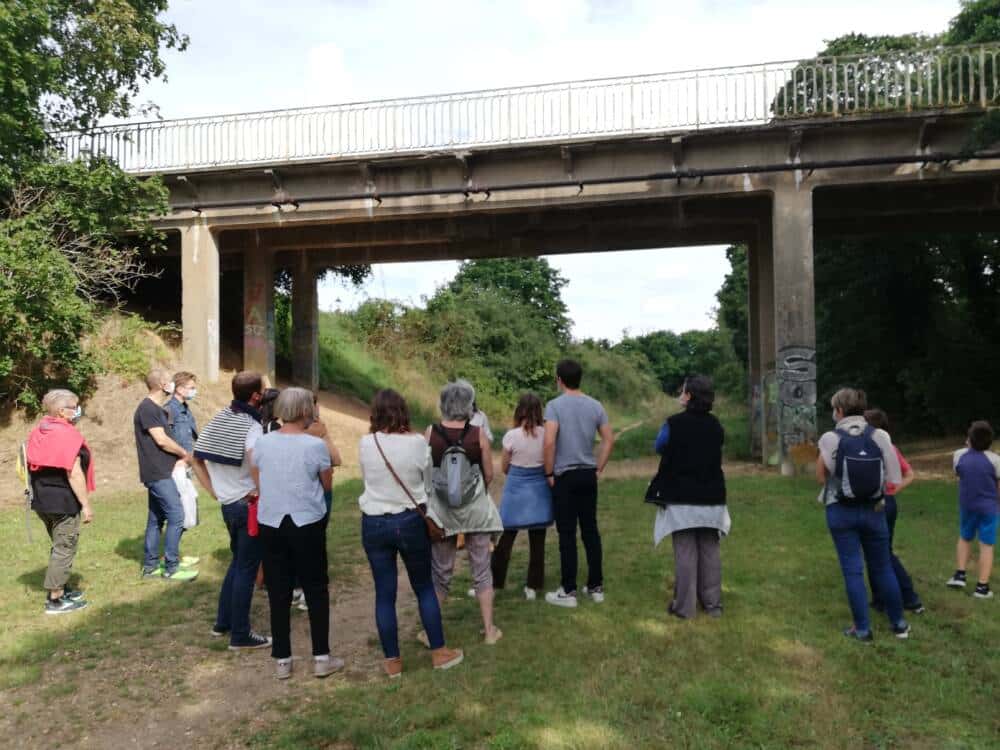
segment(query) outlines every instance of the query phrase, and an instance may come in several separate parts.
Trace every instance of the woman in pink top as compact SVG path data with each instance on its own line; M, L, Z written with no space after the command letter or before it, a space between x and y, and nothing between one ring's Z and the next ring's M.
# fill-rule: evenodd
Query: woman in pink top
M919 596L915 591L911 577L901 561L892 549L897 513L896 495L914 481L915 476L912 468L894 443L894 448L898 457L902 474L902 482L898 485L887 482L885 490L885 511L889 534L891 563L900 587L904 609L919 614L924 612L924 607ZM874 428L889 431L889 421L885 412L880 409L871 409L864 413L865 420ZM872 587L872 608L880 611L884 609L879 592ZM874 580L869 572L869 581Z
M529 534L529 565L524 593L526 599L533 600L544 585L544 552L546 527L553 523L553 509L551 491L545 477L543 455L544 423L541 400L535 395L528 393L521 396L514 414L514 427L505 434L503 440L502 468L507 476L504 487L500 510L504 531L495 548L491 561L494 589L503 588L513 545L519 530L527 529Z

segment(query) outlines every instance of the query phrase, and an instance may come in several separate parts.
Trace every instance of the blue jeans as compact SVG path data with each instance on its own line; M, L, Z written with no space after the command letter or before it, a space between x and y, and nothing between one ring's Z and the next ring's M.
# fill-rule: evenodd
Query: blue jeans
M838 502L826 507L827 523L839 557L855 628L862 635L870 631L867 590L864 578L865 562L871 572L874 586L886 607L890 622L895 626L905 625L900 587L891 566L889 532L884 511L876 511L871 505L847 505Z
M250 632L250 613L255 581L261 558L259 538L249 536L247 528L248 507L243 500L221 506L221 514L229 534L232 557L220 591L215 629L230 632L230 643L236 645L247 642Z
M397 566L397 554L402 557L411 586L417 597L420 616L432 649L442 648L445 644L439 603L433 587L431 567L431 545L423 519L414 509L399 513L374 516L362 515L362 542L372 570L375 589L375 619L385 658L397 658L399 654L396 602L398 577Z
M890 554L891 563L900 588L904 607L914 609L922 605L919 595L915 591L911 577L902 562L893 551L894 530L898 513L897 503L894 496L888 495L885 498L885 513L889 536ZM872 584L872 603L873 607L880 610L884 608L880 591ZM874 575L869 568L869 578L870 584L874 579Z
M145 536L143 570L152 571L158 567L161 531L166 524L166 531L164 535L164 554L166 573L174 573L180 562L179 547L181 536L183 532L184 511L179 493L173 479L168 477L146 485L148 492L148 516Z

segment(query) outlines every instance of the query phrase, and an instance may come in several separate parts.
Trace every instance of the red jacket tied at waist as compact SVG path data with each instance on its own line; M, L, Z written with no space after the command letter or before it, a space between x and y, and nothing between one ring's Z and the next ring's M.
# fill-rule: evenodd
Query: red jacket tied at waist
M42 468L57 468L71 471L79 455L81 448L86 448L91 455L86 471L87 492L93 492L96 488L93 455L81 433L71 424L63 419L47 416L42 419L29 436L27 443L27 459L30 471L36 471Z

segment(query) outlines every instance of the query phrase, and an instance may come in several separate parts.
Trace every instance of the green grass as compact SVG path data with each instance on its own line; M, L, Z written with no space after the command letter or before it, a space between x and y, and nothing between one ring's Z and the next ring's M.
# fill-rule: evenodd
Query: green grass
M651 548L652 508L641 502L645 480L606 482L601 487L601 523L605 546L607 603L566 611L519 599L516 585L526 566L525 539L518 542L511 568L511 588L497 595L497 620L506 636L495 648L480 644L477 604L459 596L444 607L448 643L466 648L466 663L448 672L434 673L410 628L401 635L406 672L400 682L339 680L335 690L314 692L308 703L274 706L280 715L261 731L236 726L237 736L255 747L462 748L787 748L1000 748L1000 716L996 709L996 676L1000 667L998 601L978 601L942 586L951 569L956 519L953 483L919 482L902 496L897 545L929 610L913 620L913 639L903 643L891 638L884 618L875 618L876 643L866 648L839 635L850 619L836 558L811 483L767 476L737 478L729 482L734 533L723 544L725 616L680 623L664 615L671 576L670 543ZM211 619L228 549L214 506L203 503L205 524L185 538L185 553L203 556L201 579L179 587L137 579L146 503L136 493L99 502L95 523L84 529L76 569L94 605L77 616L57 618L42 617L40 584L48 546L37 522L33 545L25 541L22 511L0 512L0 561L8 573L0 582L0 687L24 686L13 695L33 691L56 707L68 700L71 688L109 670L156 668L159 675L170 675L170 649L180 644L199 661L224 658L203 634ZM368 587L354 499L359 483L338 484L329 541L333 581L354 577ZM116 685L89 710L113 716ZM555 587L558 558L553 533L548 552L548 583ZM469 579L463 562L453 590L463 591ZM36 722L13 720L29 740ZM121 683L139 701L139 683ZM8 710L18 715L27 708L8 700ZM400 584L400 598L410 597L407 585Z

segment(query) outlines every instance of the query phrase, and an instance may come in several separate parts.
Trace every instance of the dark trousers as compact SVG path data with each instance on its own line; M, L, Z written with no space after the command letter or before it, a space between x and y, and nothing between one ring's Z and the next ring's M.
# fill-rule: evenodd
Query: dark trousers
M265 576L270 606L270 619L272 634L272 657L280 659L291 658L290 629L290 612L294 578L301 582L307 604L312 643L313 656L329 654L329 627L330 623L326 539L326 519L299 527L295 525L290 516L285 516L278 528L260 525L259 536L262 545Z
M675 562L674 598L669 608L670 612L680 617L690 618L695 617L699 601L706 612L713 614L721 613L721 563L719 530L710 528L692 528L673 532L671 536Z
M544 586L545 548L546 528L528 529L529 543L529 560L526 586L537 591L542 590ZM491 562L494 589L500 589L504 588L508 568L513 546L518 533L517 529L504 531L497 543L492 555Z
M375 618L381 644L386 658L400 657L396 603L398 580L397 558L402 557L412 589L416 595L421 619L432 649L442 648L445 643L440 608L432 580L431 544L423 518L414 509L395 514L372 516L362 514L362 542L371 567L375 590Z
M221 506L221 514L228 531L232 557L220 591L216 621L216 629L229 631L232 646L247 642L250 632L250 612L256 575L261 560L260 537L251 537L247 530L248 504L242 500Z
M578 559L576 540L576 530L578 522L588 564L588 588L603 586L602 555L601 540L597 522L597 476L595 468L570 470L555 478L553 493L554 514L559 540L562 588L567 593L576 592Z
M898 513L898 509L895 497L887 495L885 499L885 514L889 534L890 560L901 592L904 608L916 608L922 605L919 595L915 591L912 579L905 567L893 550L894 530ZM885 607L881 594L872 582L876 579L869 564L868 569L868 576L872 589L872 607L882 611Z
M44 581L44 588L50 592L63 589L68 580L77 550L81 518L79 513L73 515L35 511L44 524L52 543L49 560Z

